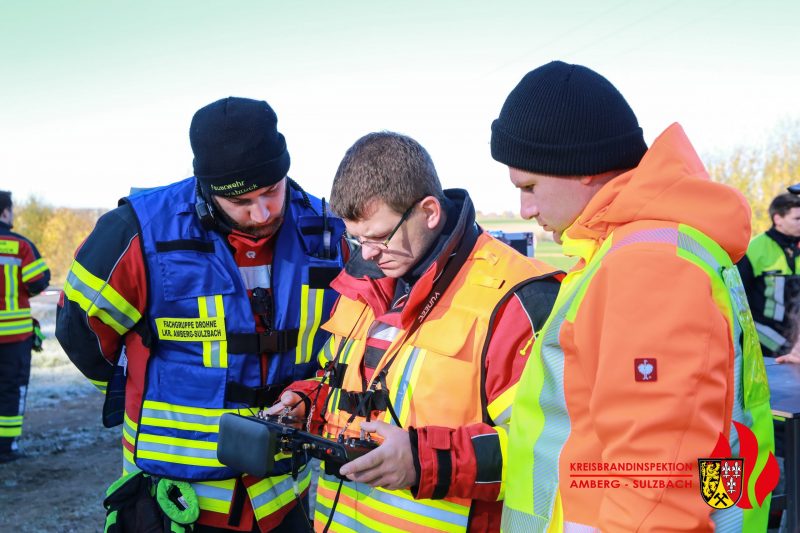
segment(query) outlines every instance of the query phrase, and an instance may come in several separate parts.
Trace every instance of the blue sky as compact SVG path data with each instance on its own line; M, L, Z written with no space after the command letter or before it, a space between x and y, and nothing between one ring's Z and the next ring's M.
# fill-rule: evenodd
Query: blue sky
M331 179L345 150L363 133L384 129L399 131L418 139L431 153L445 187L467 187L480 211L517 211L517 197L503 166L490 159L490 125L509 92L527 71L554 59L583 64L600 72L619 88L636 112L649 143L672 122L681 122L702 156L724 153L737 145L759 144L781 120L800 118L800 37L795 26L800 18L800 2L794 0L510 1L327 1L168 1L3 1L0 12L0 188L11 188L19 200L33 194L56 206L112 208L131 186L161 185L192 174L188 127L195 109L230 94L267 100L276 110L292 156L290 175L314 194L328 196Z

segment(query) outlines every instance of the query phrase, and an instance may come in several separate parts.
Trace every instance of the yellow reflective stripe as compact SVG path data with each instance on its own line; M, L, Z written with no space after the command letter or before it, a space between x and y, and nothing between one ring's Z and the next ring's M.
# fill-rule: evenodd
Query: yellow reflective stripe
M308 316L308 306L309 286L304 284L301 288L301 295L300 312L298 336L298 342L295 351L295 364L301 364L304 360L304 356L303 352L306 347L303 341L303 334L307 326Z
M135 445L135 434L130 433L130 429L126 426L123 426L122 434L125 441L132 445Z
M407 490L390 491L378 488L364 487L369 490L368 494L353 488L352 483L347 482L342 485L341 493L356 501L357 505L371 508L381 513L424 526L432 530L444 531L456 533L466 531L470 509L471 508L445 500L415 500ZM398 530L358 512L344 504L340 500L337 505L335 511L378 531L398 531ZM325 475L319 477L319 485L335 493L338 487L338 481L329 481ZM317 503L331 509L332 501L317 492ZM443 516L448 514L460 524L439 519L432 516L438 513ZM380 498L392 501L392 504L382 502Z
M241 409L233 408L206 408L185 406L150 400L146 400L143 405L144 408L169 411L177 413L193 414L205 416L214 416L218 417L227 412L239 412Z
M403 348L403 355L400 361L397 361L397 368L403 368L403 371L396 374L389 389L391 391L390 399L401 425L406 426L411 408L411 400L427 350L409 345ZM384 414L384 421L391 424L395 423L388 408Z
M213 433L218 432L219 418L222 414L231 412L236 413L241 413L243 409L235 408L203 408L174 405L169 403L147 400L143 403L140 424L159 427L180 429Z
M226 514L230 511L231 503L236 482L236 478L215 481L208 481L192 482L191 484L197 496L199 507L203 510Z
M264 518L284 507L295 499L294 486L294 482L289 475L277 476L263 479L249 488L248 490L257 520ZM298 480L298 493L301 493L309 487L311 479L311 469L307 467L302 474L304 477Z
M31 319L24 319L22 320L17 320L0 322L0 336L7 336L27 333L32 331L33 327Z
M332 360L336 352L335 347L337 340L341 342L344 340L336 335L331 335L327 341L323 345L320 350L318 354L317 359L319 366L324 368L326 364Z
M123 446L123 466L122 470L124 475L140 470L136 466L134 460L133 453L128 449Z
M502 464L501 479L500 490L497 498L498 502L504 499L505 487L505 482L507 473L508 451L508 427L499 425L494 427L495 431L497 432L501 454Z
M209 458L200 458L192 456L185 456L160 452L142 450L138 448L136 454L138 458L154 460L165 462L189 465L198 466L216 467L220 468L224 466L218 460ZM141 439L141 434L139 438Z
M509 387L493 401L487 405L487 412L495 424L503 424L507 422L511 414L511 409L517 390L517 383L515 383Z
M108 381L102 381L89 379L89 380L101 393L105 395L107 391Z
M131 419L128 415L127 410L124 414L124 424L130 428L134 434L135 434L138 429L138 424Z
M16 437L20 436L22 431L23 417L22 415L15 415L11 416L0 416L0 437Z
M324 524L326 524L328 520L328 515L322 512L319 507L319 506L315 507L314 520L315 522L319 522L319 524L315 524L315 531L322 529ZM347 527L335 521L335 519L330 523L336 527L332 530L338 533L364 533L364 530L359 531L355 529ZM322 496L318 496L318 500L325 499ZM387 531L389 530L387 526Z
M90 316L97 318L121 335L127 333L141 318L141 314L112 287L90 273L76 261L74 260L64 286L64 293L67 298L80 306Z
M149 442L176 446L209 450L214 450L218 447L216 442L204 441L166 436L155 435L143 433L139 437L139 442Z
M192 464L207 465L218 467L223 466L217 461L216 454L217 442L212 442L151 434L140 432L136 446L137 456L142 458L155 457L169 457L171 462L184 462L180 460L176 461L176 457L184 458Z
M23 308L25 309L11 310L0 310L0 320L6 320L22 318L31 318L31 308Z
M40 274L44 272L48 269L44 261L40 258L22 267L22 281L26 282Z
M227 349L227 341L222 340L218 341L203 341L202 347L203 353L203 363L205 367L227 368L228 364ZM205 318L220 317L222 321L223 335L225 335L224 322L225 313L222 295L213 295L213 301L214 309L213 314L209 312L208 297L204 296L198 297L198 312L200 318Z
M4 278L4 282L5 306L6 310L15 310L18 308L17 293L17 284L16 280L18 267L15 265L3 264Z
M314 320L311 329L307 334L308 339L307 342L306 356L303 362L307 363L311 361L313 354L313 346L315 337L319 329L322 320L324 299L325 291L322 289L314 289L315 293Z
M313 341L320 324L322 315L322 308L324 300L324 289L310 289L308 285L302 285L301 290L301 297L300 314L297 346L295 349L295 363L298 364L310 362L313 355Z
M110 285L105 281L97 277L92 274L76 261L74 261L71 270L79 280L91 288L98 292L121 313L130 319L134 324L141 319L141 314L133 305L128 302Z
M218 424L206 424L194 422L186 422L162 419L151 417L142 416L141 424L152 426L178 429L214 433L218 432Z
M90 300L79 291L73 288L69 281L66 281L64 287L64 294L67 299L79 305L88 315L96 318L108 326L115 330L118 334L123 335L129 331L115 320L104 310L98 307L94 306L93 302Z

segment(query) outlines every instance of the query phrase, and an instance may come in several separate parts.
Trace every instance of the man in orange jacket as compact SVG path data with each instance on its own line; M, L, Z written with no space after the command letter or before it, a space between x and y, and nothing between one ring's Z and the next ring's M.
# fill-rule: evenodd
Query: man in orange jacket
M529 72L509 95L492 127L491 156L508 166L511 181L520 191L522 217L537 220L578 262L562 283L556 303L526 365L515 400L508 446L509 472L503 514L504 531L711 531L765 531L770 493L777 480L777 465L770 452L773 441L768 389L758 339L735 263L745 254L750 234L750 210L743 196L732 188L712 182L680 126L674 123L647 148L636 117L621 94L608 80L586 67L554 61ZM700 464L706 475L700 483Z

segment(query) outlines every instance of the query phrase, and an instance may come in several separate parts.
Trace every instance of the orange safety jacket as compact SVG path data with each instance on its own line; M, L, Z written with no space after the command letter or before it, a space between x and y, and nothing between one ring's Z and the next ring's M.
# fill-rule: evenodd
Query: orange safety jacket
M484 390L485 356L493 330L495 313L516 289L534 279L553 277L553 269L543 263L526 258L485 233L481 233L463 265L444 292L433 294L435 305L414 316L415 320L400 329L377 366L366 390L384 390L402 428L444 427L455 428L471 424L487 423L494 426L501 456L493 459L504 464L506 432L511 413L510 406L516 392L516 382L492 402L487 402ZM360 526L382 531L394 528L406 531L466 531L469 527L474 499L449 496L439 499L414 499L420 495L408 490L393 491L345 481L335 507L330 530L357 530ZM356 436L363 418L340 409L340 402L346 391L362 391L361 367L369 328L376 317L373 309L362 299L352 299L342 294L331 319L322 327L334 334L319 356L322 366L335 359L336 376L327 397L324 434L333 439L347 427L349 435ZM320 531L328 521L340 481L334 477L323 473L319 481L316 503L315 528ZM439 459L449 461L450 433L439 433L443 441L433 444ZM373 412L374 418L395 425L392 414L387 410ZM496 511L500 511L501 501L496 501Z

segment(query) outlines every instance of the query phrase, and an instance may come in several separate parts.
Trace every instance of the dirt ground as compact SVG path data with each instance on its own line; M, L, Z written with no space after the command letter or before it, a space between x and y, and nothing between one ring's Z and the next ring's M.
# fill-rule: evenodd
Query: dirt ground
M105 489L121 472L119 429L103 429L99 416L103 397L97 392L83 396L63 399L50 405L45 404L29 408L24 420L22 447L26 456L16 461L0 465L0 531L31 532L37 531L84 532L102 531L105 515L102 505Z
M121 473L120 428L107 429L102 427L101 412L103 397L69 362L54 337L55 304L57 295L52 293L35 298L32 302L33 313L39 319L48 338L45 342L44 351L33 355L33 366L20 445L26 456L16 461L0 465L0 531L20 533L35 532L102 532L106 513L102 506L106 487Z

